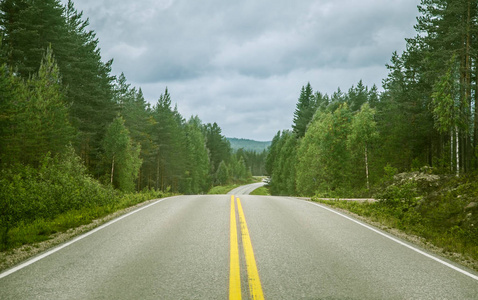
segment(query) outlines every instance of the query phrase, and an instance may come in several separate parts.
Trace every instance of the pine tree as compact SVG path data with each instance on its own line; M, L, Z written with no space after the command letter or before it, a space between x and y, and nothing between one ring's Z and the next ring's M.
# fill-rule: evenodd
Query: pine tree
M59 70L55 62L51 48L48 48L40 65L39 72L26 81L11 77L7 77L8 83L12 90L4 105L8 114L5 118L5 130L3 136L3 155L2 160L6 162L16 162L37 165L44 155L48 153L55 154L63 152L73 138L74 131L69 121L68 108L65 103L65 99L62 88Z
M211 165L211 173L214 174L218 168L220 164L223 160L226 164L231 156L231 149L229 141L222 135L221 129L215 121L213 124L206 124L205 126L206 144L209 152Z
M0 3L0 25L3 29L2 46L6 47L7 59L8 65L17 71L25 79L38 72L41 59L46 48L50 45L56 51L60 49L66 35L64 18L62 17L63 9L59 0L45 0L41 1L23 0L5 0Z
M351 111L354 112L360 110L360 109L364 103L368 102L368 98L369 94L368 87L364 86L362 80L360 80L355 88L355 86L352 86L349 90L347 96L347 102L349 106Z
M293 125L292 126L295 134L300 138L304 136L306 129L314 114L317 108L316 100L314 97L312 88L309 82L305 87L302 87L300 96L296 105L296 109L294 113Z
M186 172L186 137L184 127L184 121L176 108L172 110L170 95L166 87L165 93L160 96L157 103L153 108L152 115L154 119L152 138L155 148L153 151L155 154L155 179L154 188L164 190L171 188L175 191L179 191L179 184Z

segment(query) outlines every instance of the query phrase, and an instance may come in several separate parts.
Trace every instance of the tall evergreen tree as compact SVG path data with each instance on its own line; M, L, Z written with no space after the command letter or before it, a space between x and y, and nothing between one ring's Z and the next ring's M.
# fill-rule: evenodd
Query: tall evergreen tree
M222 135L222 131L218 124L214 122L213 125L209 123L205 125L206 144L209 152L211 165L211 172L215 173L218 168L220 163L223 161L226 163L228 162L231 155L231 149L229 141Z
M316 100L314 97L312 88L309 82L305 87L302 87L300 96L296 105L296 109L294 113L293 123L292 127L295 134L300 138L304 136L306 129L314 114L317 108Z
M45 0L41 1L25 0L5 0L0 3L0 25L3 29L2 46L6 47L7 59L8 65L15 69L23 78L27 78L32 75L39 71L39 63L46 48L51 45L58 55L61 47L66 38L65 23L63 16L63 8L59 0Z
M3 155L2 160L6 162L16 162L37 165L40 159L49 152L55 154L63 152L73 138L74 131L69 121L68 110L62 88L60 74L54 59L51 48L48 48L38 72L25 82L11 77L6 78L10 88L14 89L11 93L7 93L6 101L3 106L8 110L4 111L9 115L5 116L6 126L3 136Z

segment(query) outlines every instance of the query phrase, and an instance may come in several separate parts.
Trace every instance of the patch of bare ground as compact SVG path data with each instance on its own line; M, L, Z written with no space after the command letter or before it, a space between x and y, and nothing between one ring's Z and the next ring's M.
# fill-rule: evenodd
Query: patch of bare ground
M408 234L398 229L389 227L365 217L356 214L344 209L322 203L320 203L340 212L350 216L365 223L369 224L379 229L389 233L401 239L425 249L430 252L445 258L469 268L473 270L478 271L478 261L464 255L460 253L450 252L442 248L436 246L427 241L425 238L419 236Z
M124 209L120 210L101 218L93 220L91 223L74 228L69 229L66 231L52 234L49 239L38 243L24 245L20 247L6 251L0 253L0 271L8 269L18 264L44 252L61 244L70 240L75 237L87 232L108 222L118 217L141 207L158 200L159 199L152 199Z

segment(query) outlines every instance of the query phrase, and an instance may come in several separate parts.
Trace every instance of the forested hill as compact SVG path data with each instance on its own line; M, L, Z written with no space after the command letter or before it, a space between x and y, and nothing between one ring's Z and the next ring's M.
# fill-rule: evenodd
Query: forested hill
M270 141L257 141L248 139L228 138L226 139L230 142L231 148L235 151L241 149L241 148L248 151L253 151L258 153L268 149L271 143Z

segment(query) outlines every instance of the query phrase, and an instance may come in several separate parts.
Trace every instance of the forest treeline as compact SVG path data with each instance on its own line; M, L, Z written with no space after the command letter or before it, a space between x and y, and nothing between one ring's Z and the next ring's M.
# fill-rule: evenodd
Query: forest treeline
M190 194L206 193L213 185L245 181L251 177L251 171L262 168L255 166L265 155L243 150L234 152L217 123L203 124L196 115L186 120L173 105L167 87L153 106L146 101L141 90L128 84L125 74L114 76L111 72L112 60L103 63L95 32L88 29L88 19L76 10L72 1L64 5L58 0L2 0L0 4L0 31L1 35L0 56L0 226L5 240L9 228L23 222L29 222L39 218L52 218L71 209L80 209L85 206L102 205L115 200L112 195L118 192L127 193L146 190L169 191Z
M473 0L422 0L418 8L420 13L415 28L417 32L415 37L406 39L406 49L402 54L394 53L388 66L389 74L383 81L383 92L379 92L376 86L369 88L360 81L344 93L339 89L330 96L313 90L309 83L302 88L294 114L292 129L280 132L274 137L266 163L266 169L271 178L270 186L272 194L340 196L369 196L371 189L393 173L420 169L428 165L435 173L462 175L478 170L478 90L477 86L478 66L478 2Z

